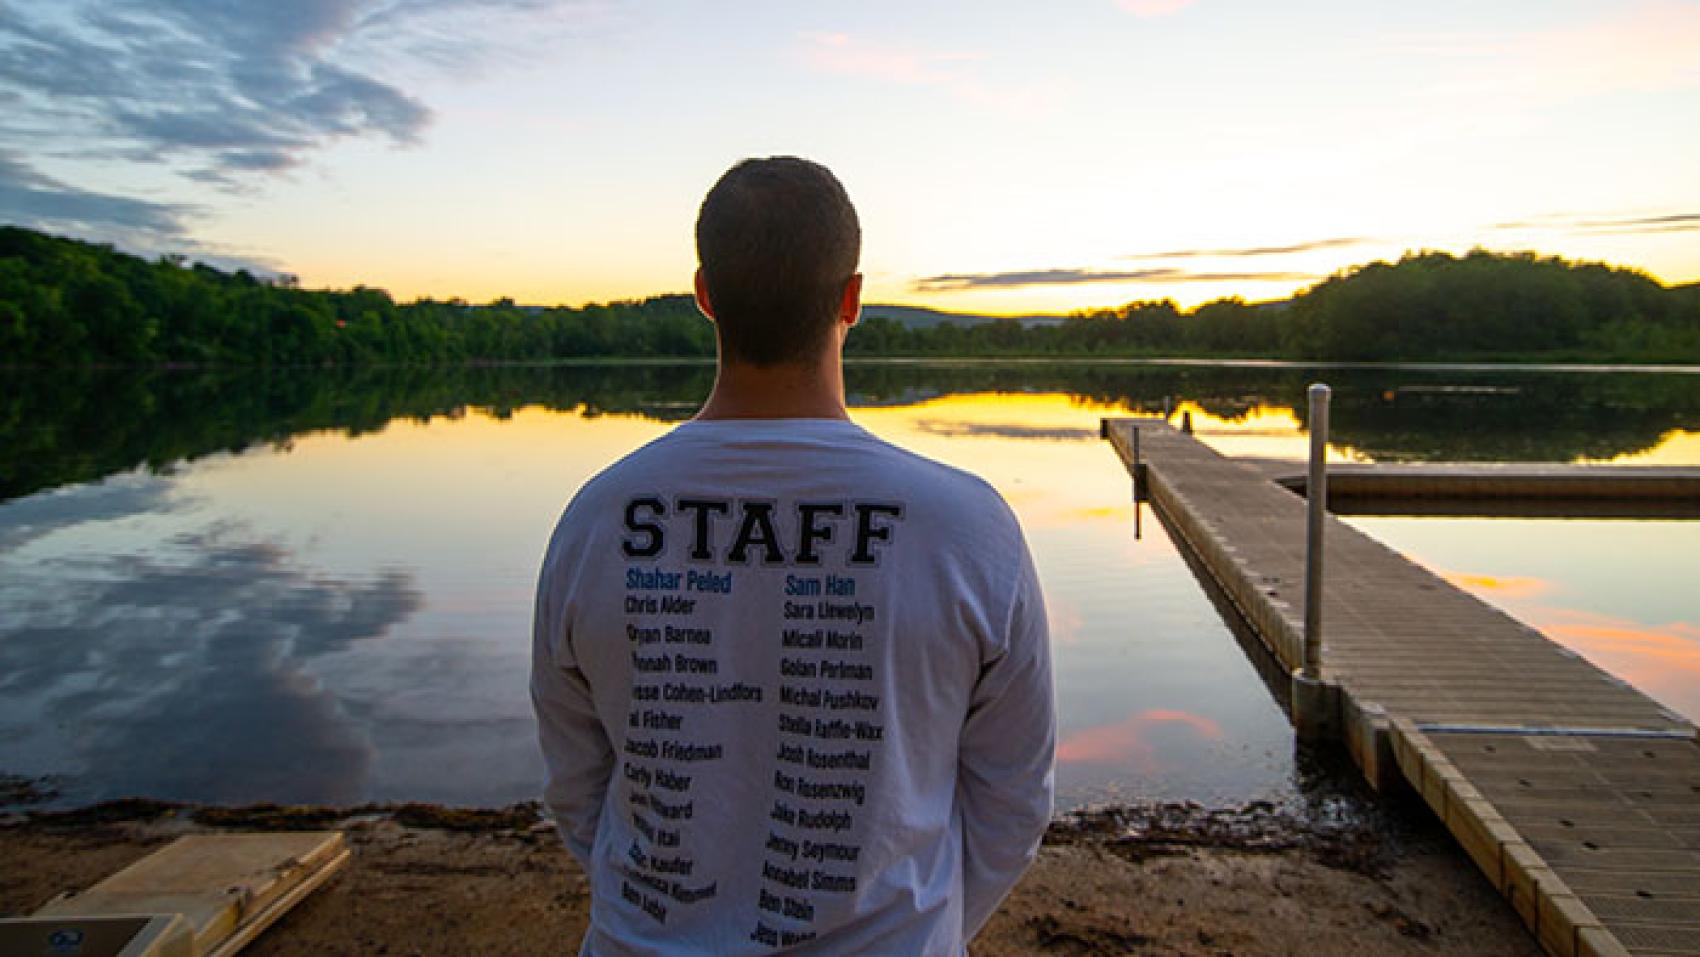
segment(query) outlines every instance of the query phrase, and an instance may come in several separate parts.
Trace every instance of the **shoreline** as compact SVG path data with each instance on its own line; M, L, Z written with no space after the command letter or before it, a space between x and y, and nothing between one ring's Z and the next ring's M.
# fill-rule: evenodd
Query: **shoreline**
M1323 821L1260 801L1237 807L1207 808L1187 802L1125 805L1065 813L1053 820L1033 866L970 948L976 957L1039 953L1077 955L1140 953L1193 954L1527 954L1541 953L1512 911L1432 818L1401 801L1365 816ZM183 834L222 830L344 829L355 854L349 869L303 902L249 947L252 955L489 953L518 954L573 951L589 917L589 885L533 802L501 808L462 808L420 803L334 807L267 805L228 807L130 799L64 810L6 813L0 820L0 915L28 914L60 892L86 887Z
M902 354L851 354L844 355L845 366L1008 365L1115 365L1275 369L1402 370L1448 372L1667 373L1700 375L1700 363L1681 357L1666 360L1581 358L1571 355L1490 356L1425 359L1310 359L1281 356L1199 354L1029 353L990 355ZM113 372L182 372L227 373L293 371L308 372L430 368L521 369L625 367L715 366L713 356L691 355L669 356L562 356L548 359L479 359L288 364L163 362L138 364L94 363L71 365L0 364L0 372L38 374L72 371Z

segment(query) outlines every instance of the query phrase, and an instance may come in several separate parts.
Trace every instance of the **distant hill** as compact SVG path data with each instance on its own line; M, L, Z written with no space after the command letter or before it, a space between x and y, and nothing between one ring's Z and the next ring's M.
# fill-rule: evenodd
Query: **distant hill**
M1013 316L996 316L977 314L947 312L920 307L895 305L868 304L863 306L862 314L864 318L882 317L890 319L912 329L928 329L948 321L960 327L969 327L1002 320L1013 320L1025 327L1059 325L1066 317L1061 315L1041 314Z

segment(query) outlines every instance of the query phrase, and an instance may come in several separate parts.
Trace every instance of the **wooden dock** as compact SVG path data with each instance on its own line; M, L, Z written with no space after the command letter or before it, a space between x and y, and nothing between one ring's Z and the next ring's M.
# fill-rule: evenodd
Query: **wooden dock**
M1331 515L1326 522L1326 567L1323 606L1323 715L1307 715L1341 738L1372 784L1381 789L1405 780L1423 797L1550 953L1557 955L1700 955L1700 753L1694 725L1534 630L1443 580ZM1302 665L1305 500L1272 481L1265 470L1224 457L1157 418L1104 421L1104 432L1166 524L1193 552L1275 656L1290 670Z

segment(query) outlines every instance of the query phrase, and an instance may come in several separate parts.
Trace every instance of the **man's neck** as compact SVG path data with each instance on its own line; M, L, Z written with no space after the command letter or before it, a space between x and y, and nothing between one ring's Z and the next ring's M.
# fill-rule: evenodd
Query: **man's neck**
M697 419L751 419L810 418L847 419L841 362L835 354L814 363L786 363L763 367L722 359L711 394L697 415Z

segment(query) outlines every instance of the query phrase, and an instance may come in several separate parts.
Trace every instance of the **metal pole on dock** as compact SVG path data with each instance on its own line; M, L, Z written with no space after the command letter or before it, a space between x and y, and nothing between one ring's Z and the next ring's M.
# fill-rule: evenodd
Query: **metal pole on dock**
M1307 529L1306 542L1303 673L1307 679L1320 680L1322 665L1322 588L1324 564L1324 535L1327 500L1326 448L1329 429L1329 407L1331 391L1327 384L1315 383L1308 387L1310 441L1307 486Z
M1135 512L1135 535L1136 541L1142 540L1142 503L1143 499L1142 478L1142 464L1140 454L1140 434L1139 429L1136 424L1132 429L1134 468L1133 467Z

